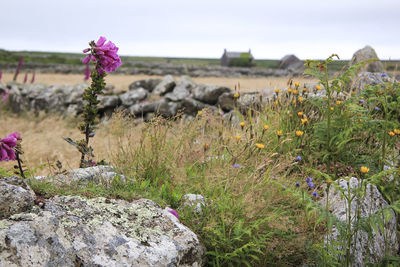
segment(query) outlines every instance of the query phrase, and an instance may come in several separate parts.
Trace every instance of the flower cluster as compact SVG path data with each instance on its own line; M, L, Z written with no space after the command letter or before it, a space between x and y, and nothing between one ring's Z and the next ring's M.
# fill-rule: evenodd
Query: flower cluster
M91 61L97 62L96 68L99 73L103 75L105 70L107 72L112 72L116 70L122 64L120 59L117 53L119 48L115 46L115 44L110 41L106 42L106 38L101 36L96 43L92 42L90 44L91 48L87 48L82 51L85 53L90 52L90 54L85 57L82 62L87 65Z
M314 188L314 184L312 183L312 179L313 178L309 177L307 178L306 179L307 184L310 188Z
M16 155L14 149L18 144L18 143L21 139L19 132L15 132L2 139L0 139L0 161L5 161L14 160L16 159Z

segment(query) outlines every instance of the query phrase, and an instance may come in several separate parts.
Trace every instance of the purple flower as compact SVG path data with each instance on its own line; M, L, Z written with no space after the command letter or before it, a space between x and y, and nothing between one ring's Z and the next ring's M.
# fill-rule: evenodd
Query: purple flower
M319 197L319 195L315 190L312 195L314 196L312 197Z
M26 73L24 77L23 83L25 84L26 83L28 78L28 74Z
M179 219L179 215L178 215L177 211L176 211L173 209L167 206L166 209L173 215L177 218Z
M300 186L300 185L297 181L296 183L296 187L299 188Z
M306 179L307 184L310 188L314 188L314 184L312 183L312 179L313 178L309 177L307 178Z
M388 75L386 73L382 73L381 76L382 77L386 77Z
M1 96L3 101L5 101L8 97L9 96L8 92L9 92L8 88L4 88L4 90L1 90L0 88L0 96Z
M297 162L298 161L301 161L302 159L300 155L296 157Z
M1 82L2 76L2 72L0 70L0 84Z
M378 107L374 107L375 110L379 111L381 109Z
M360 103L364 103L366 101L364 99L360 99L359 102Z
M119 48L115 46L115 44L110 41L106 42L106 38L101 36L97 42L96 41L95 47L91 48L92 53L88 55L83 59L83 63L86 64L90 61L98 62L97 70L100 74L104 74L104 72L110 72L115 71L118 67L122 65L121 60L117 53ZM86 52L91 51L89 50L85 49Z
M22 68L23 61L23 57L21 56L19 60L19 62L16 70L16 74L19 74L20 72L21 66Z
M33 72L31 82L32 83L36 82L35 81L35 72Z
M15 151L13 150L17 145L19 140L21 140L20 134L17 132L15 132L2 139L0 139L0 161L4 161L15 160L16 158Z
M90 75L91 73L89 64L86 64L86 66L84 74L84 80L88 80L90 77Z
M241 165L237 163L236 163L232 166L235 168L241 168Z

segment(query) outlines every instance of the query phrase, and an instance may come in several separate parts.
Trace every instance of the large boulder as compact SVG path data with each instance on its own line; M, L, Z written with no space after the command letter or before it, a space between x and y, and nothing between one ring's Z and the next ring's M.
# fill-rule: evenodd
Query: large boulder
M166 118L170 118L176 115L177 115L178 111L182 108L182 104L179 102L171 102L165 99L164 98L161 102L160 100L160 104L157 108L156 113Z
M23 212L28 210L34 205L35 195L31 188L25 183L25 181L18 177L0 177L0 219L8 218L10 216L17 213Z
M223 94L224 93L232 91L229 88L221 86L200 84L196 86L193 90L193 95L194 99L198 100L207 104L213 105L217 104L219 96Z
M159 100L157 101L147 102L143 102L135 104L129 107L129 113L136 116L140 115L142 116L148 113L152 113L158 110L158 108L163 101L164 100Z
M390 255L396 255L399 249L399 241L397 235L397 229L396 216L394 212L390 210L391 216L385 223L384 232L373 230L373 238L369 240L367 232L359 230L355 236L352 243L355 247L354 252L354 259L353 266L364 266L364 263L368 261L376 263L384 257L386 252ZM389 205L383 197L375 185L371 184L366 184L366 193L364 199L354 195L355 190L360 186L360 180L353 177L348 180L342 179L337 183L347 196L349 184L350 185L351 195L355 197L351 203L351 217L353 221L357 213L357 203L360 202L360 218L368 217ZM327 195L329 198L329 206L330 212L343 222L347 222L347 212L348 203L339 190L335 190L333 186L331 186L328 194L323 197L320 201L321 205L325 206ZM338 239L339 232L335 225L332 230L332 236L326 238L329 241Z
M303 62L293 54L288 54L290 55L286 55L279 61L278 66L280 69L293 70L298 70L303 68Z
M377 59L377 61L372 62L368 64L362 69L363 71L372 72L384 72L384 68L382 63L379 59L376 52L375 51L371 46L367 46L355 52L350 62L350 66L354 65L362 61L370 59Z
M190 96L192 91L192 89L197 85L192 81L191 81L189 77L185 76L182 76L180 80L176 83L176 85L171 93L167 93L164 97L172 101L180 101Z
M122 105L128 107L139 102L139 101L143 100L147 98L149 93L148 92L146 89L142 88L138 88L138 89L127 91L126 93L119 95Z
M11 219L0 220L0 266L136 266L203 266L205 249L200 243L196 235L185 226L167 209L163 209L152 200L140 199L130 203L126 201L101 198L86 199L78 196L56 196L45 203L43 209L36 208L28 212L13 215Z
M166 75L162 80L154 89L152 94L161 95L161 96L172 91L176 84L175 80L174 80L173 76L169 75Z
M197 100L188 97L188 98L183 99L181 103L182 103L182 109L185 114L188 114L194 116L198 113L198 111L202 110L205 108L210 107L210 106Z
M235 98L234 97L234 93L232 92L228 92L221 94L218 99L218 106L225 112L227 112L234 109L237 105L236 102L237 102Z
M152 92L157 85L161 82L161 79L142 79L144 80L139 80L134 82L129 85L129 90L134 90L139 88L143 88L150 92Z
M353 81L351 86L353 90L360 91L364 90L367 86L373 86L381 84L386 82L391 83L395 82L395 80L384 73L361 72L361 73L357 75Z

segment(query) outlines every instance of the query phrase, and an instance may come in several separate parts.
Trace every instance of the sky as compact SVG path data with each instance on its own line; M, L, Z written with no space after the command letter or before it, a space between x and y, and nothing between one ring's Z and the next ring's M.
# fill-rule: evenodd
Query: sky
M400 59L400 0L263 0L230 1L220 0L95 0L33 0L2 0L0 20L0 49L16 51L24 50L37 51L71 52L79 53L88 46L88 42L103 36L118 45L120 55L143 56L213 58L220 58L225 48L229 51L251 51L256 59L279 59L288 54L294 54L302 59L323 59L336 52L342 59L350 59L355 51L367 45L371 45L381 59Z

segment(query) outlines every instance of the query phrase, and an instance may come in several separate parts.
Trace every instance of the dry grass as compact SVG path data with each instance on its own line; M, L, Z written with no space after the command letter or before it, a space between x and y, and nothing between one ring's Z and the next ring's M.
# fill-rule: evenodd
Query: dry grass
M236 87L239 83L242 92L255 91L266 89L285 88L287 85L288 77L271 77L265 78L243 77L237 78L215 77L196 77L192 80L197 83L225 86L234 90L236 84ZM36 82L52 85L59 84L67 84L72 85L84 82L83 75L73 74L60 74L38 73L36 75ZM152 78L162 78L162 76L136 75L109 74L106 78L106 82L115 86L115 91L126 91L131 83L138 80ZM2 81L5 82L11 81L13 77L13 73L4 73ZM303 83L314 82L314 80L303 78L296 78L296 81ZM18 78L19 83L23 81L24 75L20 74ZM174 77L178 80L179 80L179 77Z

